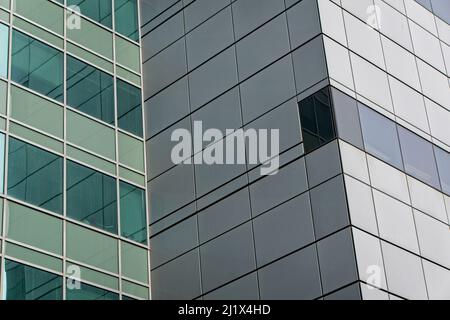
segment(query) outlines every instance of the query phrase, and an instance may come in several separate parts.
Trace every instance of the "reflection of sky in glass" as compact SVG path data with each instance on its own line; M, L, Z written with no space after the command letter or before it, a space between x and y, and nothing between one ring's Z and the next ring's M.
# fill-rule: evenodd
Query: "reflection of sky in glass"
M8 56L8 44L9 32L8 27L2 24L0 24L0 76L6 78L7 74Z

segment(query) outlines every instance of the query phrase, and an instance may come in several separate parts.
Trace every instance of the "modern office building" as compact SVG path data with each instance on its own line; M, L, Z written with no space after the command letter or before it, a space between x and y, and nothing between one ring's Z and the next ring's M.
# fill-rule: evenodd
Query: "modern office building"
M141 60L138 1L134 0L57 0L0 0L0 208L0 250L1 256L0 295L1 299L150 299L148 225L146 216L145 149L143 127Z
M141 0L141 21L148 194L151 258L151 292L154 299L450 299L450 88L450 1L443 0ZM280 170L276 175L262 176L257 165L237 165L175 164L171 161L172 134L177 128L192 131L196 121L202 121L203 128L230 129L280 129Z

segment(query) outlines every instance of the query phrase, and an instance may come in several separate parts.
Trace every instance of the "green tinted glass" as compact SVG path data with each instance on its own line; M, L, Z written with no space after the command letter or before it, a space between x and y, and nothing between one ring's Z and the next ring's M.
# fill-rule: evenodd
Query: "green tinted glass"
M85 149L113 160L115 160L115 130L105 125L83 116L77 113L68 110L66 115L67 127L67 140L72 143Z
M66 296L67 300L119 300L119 295L115 293L102 289L89 285L82 283L79 289L67 289Z
M122 257L121 261L122 265L122 275L128 278L144 283L148 283L148 270L147 266L148 262L147 255L147 250L143 248L136 246L130 244L125 242L121 242L121 253Z
M67 6L77 6L81 14L86 16L102 24L107 27L112 28L112 0L67 0Z
M113 238L92 230L70 223L68 223L66 228L67 246L67 257L70 259L111 272L116 273L118 272L118 241Z
M122 38L123 37L116 36L116 43L115 41L116 49L116 58L118 63L129 68L134 71L140 73L140 51L139 46Z
M72 107L110 124L114 124L114 84L112 76L93 67L75 58L68 56L67 59L67 103Z
M122 236L141 243L146 243L147 236L146 223L145 191L141 189L121 181L120 184L120 200L121 222L121 230Z
M115 0L115 28L117 32L135 41L139 40L138 12L137 7L137 0Z
M63 34L64 17L63 8L47 0L35 0L31 1L27 0L14 0L14 8L15 12L28 19L35 22L44 27L52 31L61 35Z
M9 29L6 25L0 24L0 77L4 77L5 78L7 77L8 63L8 49Z
M67 215L71 218L105 230L113 233L117 233L117 185L115 179L91 169L78 164L71 161L67 161Z
M7 234L8 238L57 254L62 254L62 242L63 238L62 233L62 221L57 218L26 207L12 202L7 202L8 223Z
M0 113L4 115L6 114L7 104L7 91L8 91L6 82L0 80Z
M144 172L144 143L141 141L123 133L119 132L118 138L119 142L119 160L121 164L125 165L141 172Z
M8 156L9 154L8 169L8 194L13 197L29 203L58 213L62 213L63 201L63 162L62 158L51 153L16 139L10 137Z
M69 23L67 26L67 37L71 40L109 59L113 59L113 42L112 33L105 29L81 17L81 28L72 28Z
M143 136L142 112L141 99L141 90L138 88L123 81L119 80L117 82L117 100L118 124L119 128L134 134L141 137Z
M4 281L5 291L4 295L6 300L62 300L62 277L56 275L48 272L44 271L9 260L6 260L5 265L5 277Z
M63 139L63 117L64 111L63 107L46 99L29 92L28 91L15 86L11 86L11 102L10 106L11 117L33 127L57 137Z
M12 80L20 84L56 100L63 101L63 53L53 48L18 31L13 30L12 53L12 67L11 76Z
M1 133L0 134L0 193L4 194L4 176L5 158L5 135Z

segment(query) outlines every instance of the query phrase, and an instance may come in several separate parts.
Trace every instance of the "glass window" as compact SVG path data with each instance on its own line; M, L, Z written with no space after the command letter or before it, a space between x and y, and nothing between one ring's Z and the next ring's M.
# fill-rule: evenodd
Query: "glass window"
M122 181L120 183L120 195L121 229L122 236L141 243L146 243L147 239L146 220L145 191Z
M68 222L66 231L67 243L67 257L74 260L114 273L118 273L118 241L111 237Z
M63 126L64 108L58 104L52 102L47 99L41 97L15 86L11 86L10 107L10 113L13 118L28 125L62 139L64 130Z
M115 293L89 285L82 283L80 289L67 289L66 296L67 300L119 300L119 295Z
M56 100L63 101L63 53L15 30L13 31L12 52L12 67L11 76L12 80L20 84Z
M432 145L427 141L408 130L402 127L398 128L401 147L406 173L410 174L418 179L435 187L440 189L440 185Z
M117 32L135 41L139 40L138 12L137 5L137 0L115 0L115 28Z
M0 77L4 77L5 78L7 77L8 65L8 57L9 29L8 27L2 24L0 24Z
M402 170L403 168L396 125L391 121L378 113L365 106L360 105L360 118L362 129L364 142L366 151L371 154Z
M58 276L57 275L28 266L12 261L6 260L5 264L4 293L4 300L62 300L62 277Z
M443 150L437 147L434 147L435 154L441 183L442 191L450 195L450 154Z
M12 67L11 76L12 80L20 84L56 100L63 101L63 53L45 44L15 30L13 31L12 52Z
M8 221L7 236L11 239L57 254L62 254L63 229L61 220L57 218L26 207L12 202L7 202Z
M5 135L0 133L0 193L4 193L4 171L5 153Z
M29 19L50 30L61 35L63 34L64 18L64 12L62 7L55 4L50 1L44 0L35 0L31 1L27 0L15 0L13 6L15 12L28 19Z
M88 118L80 114L67 110L66 118L67 128L67 140L72 143L85 149L108 158L115 160L115 155L116 151L115 146L115 130L101 123Z
M91 22L87 19L81 18L81 24L82 28L81 30L74 28L69 28L69 24L67 24L67 37L71 40L109 59L113 59L113 40L112 33L96 24Z
M135 246L125 242L121 242L121 251L122 259L121 257L122 269L122 275L135 280L139 281L143 283L148 283L148 269L147 265L148 263L148 259L147 250L143 248Z
M78 6L80 10L81 14L82 14L98 22L107 27L112 28L112 0L68 0L67 2L67 6Z
M67 60L67 104L96 118L104 121L110 124L114 124L114 85L112 76L68 55Z
M325 88L303 100L299 104L300 114L305 151L309 152L318 147L330 141L335 138L335 133L329 92L328 88Z
M113 233L117 233L117 187L116 180L113 178L83 166L71 161L67 161L67 215L71 218L105 230Z
M8 156L9 156L8 167L8 194L13 197L32 204L58 213L62 213L63 201L63 161L61 157L16 139L10 137Z
M144 173L144 146L143 142L128 135L119 132L118 136L119 152L119 162L122 164L137 170Z
M118 79L117 84L117 100L118 124L119 128L134 134L141 137L143 136L142 114L141 103L141 93L140 89Z

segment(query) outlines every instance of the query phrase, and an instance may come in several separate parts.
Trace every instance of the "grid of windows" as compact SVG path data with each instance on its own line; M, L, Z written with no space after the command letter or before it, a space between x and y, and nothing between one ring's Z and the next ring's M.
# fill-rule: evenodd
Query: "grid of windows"
M450 196L445 191L448 186L448 154L450 143L448 128L450 102L448 92L449 26L414 1L252 0L218 1L206 6L203 1L175 1L154 3L143 1L143 62L148 162L148 192L150 209L152 274L152 296L156 299L172 298L233 299L309 299L414 298L450 297L439 281L450 284L448 256L450 246L448 232ZM256 166L172 165L170 161L170 133L179 128L190 129L194 120L202 120L207 128L280 128L281 171L273 177L260 177ZM366 269L372 265L381 266L383 278L379 290L368 290ZM368 5L376 5L381 9L382 21L378 26L366 26ZM408 268L408 282L399 276ZM181 282L186 285L181 291L177 285ZM439 249L431 249L433 242Z
M7 300L64 299L149 299L149 256L146 203L145 164L141 99L140 49L137 1L94 0L90 1L66 0L42 0L30 1L0 1L0 176L0 253L3 269L0 275L0 296ZM74 273L79 274L82 282L80 286L67 281Z

